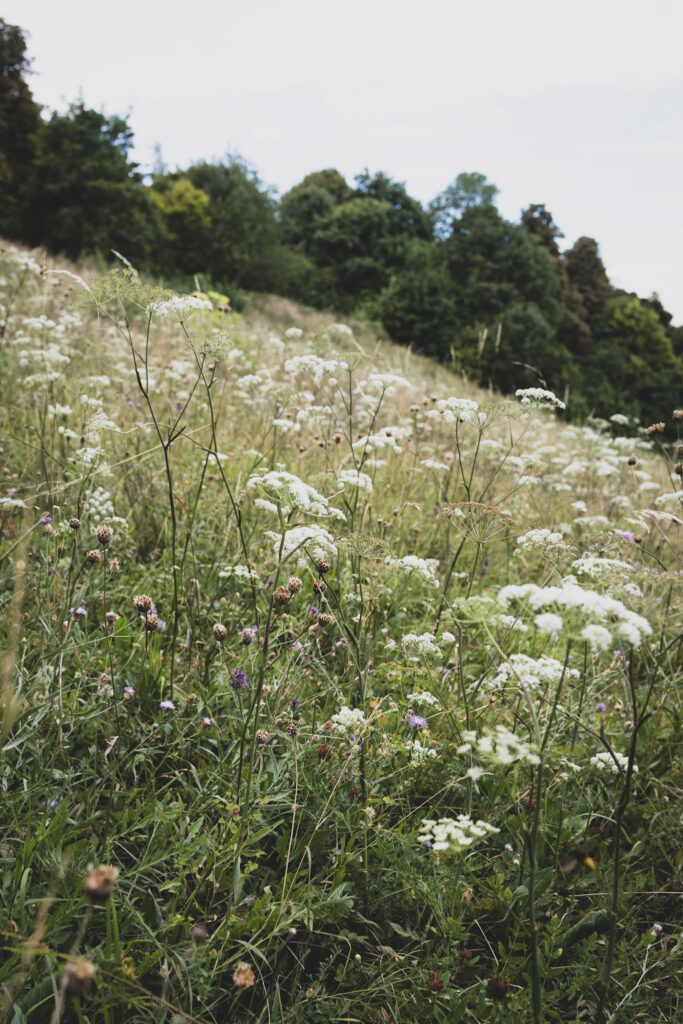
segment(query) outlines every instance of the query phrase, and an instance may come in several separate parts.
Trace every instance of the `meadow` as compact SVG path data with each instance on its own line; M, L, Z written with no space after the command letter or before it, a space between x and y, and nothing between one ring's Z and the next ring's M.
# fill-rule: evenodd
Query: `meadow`
M0 254L1 478L0 483L1 729L0 880L0 1019L16 1024L180 1022L394 1022L672 1022L680 1018L682 538L683 411L672 409L667 423L635 423L615 409L613 419L567 424L561 401L540 384L507 398L478 389L453 371L378 338L363 322L340 323L282 299L253 294L242 316L216 294L178 295L147 283L124 261L103 276L7 248Z

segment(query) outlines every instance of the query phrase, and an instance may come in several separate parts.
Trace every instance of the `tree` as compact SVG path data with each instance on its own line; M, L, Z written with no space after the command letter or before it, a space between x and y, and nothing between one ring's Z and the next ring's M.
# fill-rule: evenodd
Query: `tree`
M582 236L564 253L562 258L570 283L578 290L590 321L601 313L613 292L603 263L600 257L598 243L590 237Z
M478 172L461 172L452 183L429 204L429 211L432 218L436 237L441 239L446 238L452 233L454 221L472 207L494 207L495 198L499 191L496 185L488 182L486 176Z
M30 69L30 62L27 57L25 33L17 26L10 25L0 18L0 194L2 198L0 209L0 231L12 237L18 237L21 232L21 212L23 189L34 155L36 135L41 125L40 107L33 99L31 91L25 79Z
M559 248L556 239L565 237L558 227L554 222L552 215L546 208L544 204L532 204L521 214L521 225L554 256L559 256Z
M227 290L231 287L240 287L259 291L278 290L278 268L281 255L276 216L276 203L270 191L263 186L257 174L239 157L233 156L225 163L212 164L207 162L194 163L184 173L194 186L209 196L210 237L205 256L205 269L209 276Z
M412 345L420 351L439 359L447 359L456 337L457 321L452 283L433 245L420 240L413 240L409 245L404 268L392 276L390 282L382 291L377 302L378 313L384 326L394 341L406 345Z
M66 114L53 113L49 121L43 123L37 135L35 153L27 185L23 232L29 244L44 244L54 252L62 252L74 260L85 251L108 253L113 247L137 264L146 262L154 248L160 228L148 190L144 187L136 164L129 161L128 155L133 142L132 130L124 119L87 108L81 102L71 105Z
M175 270L185 274L194 274L204 269L206 261L206 252L210 243L211 226L208 195L193 185L189 178L181 175L172 175L155 179L150 195L158 210L163 224L163 243L155 261L162 272L172 274Z

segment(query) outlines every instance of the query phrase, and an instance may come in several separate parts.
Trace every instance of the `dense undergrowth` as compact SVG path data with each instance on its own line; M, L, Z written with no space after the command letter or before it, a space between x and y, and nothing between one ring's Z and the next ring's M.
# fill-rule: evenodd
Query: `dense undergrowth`
M3 401L0 500L0 600L2 608L1 1013L11 1022L273 1021L300 1022L675 1021L680 1001L680 850L681 452L623 420L580 427L558 423L555 399L540 389L508 401L477 391L441 367L285 301L260 299L247 319L215 308L207 297L177 297L145 285L128 266L88 282L37 265L28 254L5 252L0 267Z

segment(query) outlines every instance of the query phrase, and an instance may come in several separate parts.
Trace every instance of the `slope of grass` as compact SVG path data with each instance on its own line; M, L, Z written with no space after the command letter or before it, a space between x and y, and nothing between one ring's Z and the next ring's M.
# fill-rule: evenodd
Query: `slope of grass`
M357 324L341 325L283 300L254 296L245 318L147 286L128 268L85 280L36 264L28 254L4 252L0 269L3 374L0 593L2 612L2 1011L8 1021L401 1021L674 1021L679 1003L681 567L681 456L657 443L659 432L605 425L567 426L552 408L493 397Z

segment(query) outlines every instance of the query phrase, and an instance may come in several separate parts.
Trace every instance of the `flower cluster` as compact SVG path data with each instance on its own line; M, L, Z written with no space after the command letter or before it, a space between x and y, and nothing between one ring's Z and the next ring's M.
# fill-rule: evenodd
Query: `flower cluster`
M421 823L421 832L417 840L421 845L433 850L435 854L442 852L450 852L457 853L489 835L499 833L499 829L481 820L475 821L467 815L460 815L456 818L444 817L437 819L424 819Z

